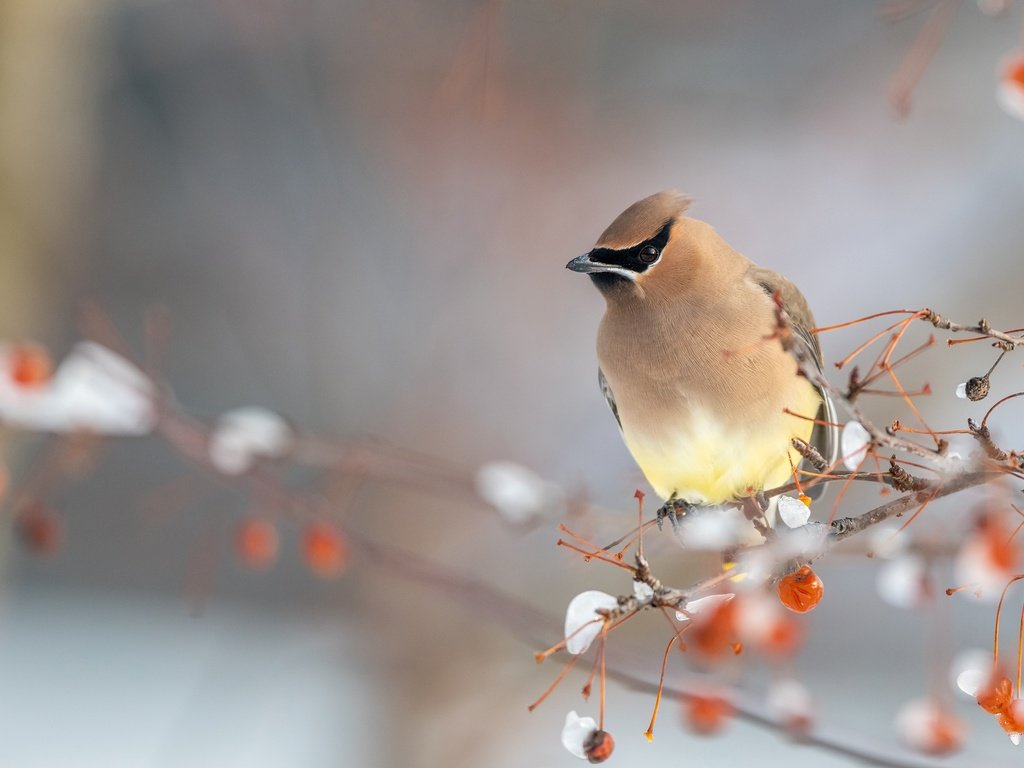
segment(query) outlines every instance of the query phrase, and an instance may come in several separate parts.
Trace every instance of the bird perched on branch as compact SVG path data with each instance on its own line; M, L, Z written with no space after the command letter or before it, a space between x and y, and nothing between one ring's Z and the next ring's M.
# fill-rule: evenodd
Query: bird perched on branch
M567 269L589 275L607 302L598 333L599 384L630 451L653 488L667 502L658 518L673 511L673 522L693 506L714 505L746 498L787 482L802 458L790 445L794 437L809 443L829 462L834 462L838 447L837 429L811 421L836 422L829 394L800 374L796 358L779 343L778 305L786 312L793 342L820 371L822 358L808 304L797 288L783 276L756 265L728 245L708 224L684 215L691 200L669 190L635 202L613 221L589 252L568 262Z

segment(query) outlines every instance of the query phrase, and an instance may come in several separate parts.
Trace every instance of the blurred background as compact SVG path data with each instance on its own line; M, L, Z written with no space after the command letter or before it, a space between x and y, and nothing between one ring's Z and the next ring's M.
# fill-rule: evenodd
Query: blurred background
M602 540L629 528L638 476L596 387L594 338L603 303L588 282L562 269L631 201L670 186L694 195L693 211L749 257L796 279L823 325L890 308L930 306L967 323L984 314L997 328L1022 325L1024 126L996 104L998 62L1020 45L1020 9L994 18L963 2L903 121L896 119L887 92L925 17L887 25L869 1L453 0L5 0L0 7L0 337L44 343L58 360L79 337L79 302L94 300L136 350L143 349L146 311L165 306L171 329L161 372L188 413L206 421L241 404L268 407L301 430L338 443L370 437L433 457L465 479L484 461L510 459L616 513L575 514L579 529ZM532 651L557 640L565 601L587 587L623 592L624 578L554 547L560 513L516 527L467 494L371 482L360 485L341 521L346 528L522 599L552 617L549 634L536 640L492 614L480 594L433 587L353 544L349 569L339 579L321 580L302 561L299 530L283 525L280 562L254 573L233 554L232 529L260 499L210 481L158 438L113 440L87 477L54 485L46 501L63 520L64 544L48 558L5 545L0 602L0 764L22 766L574 766L558 739L566 710L596 711L578 698L579 675L531 715L525 708L555 678L557 664L534 665ZM884 753L904 755L890 724L904 700L944 686L943 653L989 642L992 608L950 601L925 614L897 611L874 596L874 563L842 556L819 569L828 591L795 668L817 697L823 724ZM653 697L610 684L608 713L619 765L840 766L850 762L737 721L718 739L695 738L682 727L678 704L666 703L654 744L642 738ZM962 425L967 406L952 396L957 383L988 368L991 350L939 348L907 376L933 385L928 411L936 426ZM966 752L946 765L1009 765L1011 745L992 723L961 702L974 728ZM51 441L12 431L4 437L11 493L37 472ZM622 642L637 655L636 673L656 682L665 628L651 618ZM681 586L699 575L671 541L655 541L668 579ZM865 336L859 328L822 338L827 359L837 360ZM993 396L1019 388L1019 362L1010 360L993 380ZM938 533L957 502L914 524L922 537ZM999 438L1019 446L1021 412L1008 407ZM891 401L872 405L882 424L894 417ZM757 691L765 669L737 682Z

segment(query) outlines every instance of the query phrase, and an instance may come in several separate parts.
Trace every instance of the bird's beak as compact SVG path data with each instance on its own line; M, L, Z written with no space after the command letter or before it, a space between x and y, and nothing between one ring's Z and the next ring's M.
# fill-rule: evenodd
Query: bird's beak
M614 268L611 266L592 261L590 257L590 253L586 253L571 260L567 263L566 268L572 271L580 273L591 273L607 271Z

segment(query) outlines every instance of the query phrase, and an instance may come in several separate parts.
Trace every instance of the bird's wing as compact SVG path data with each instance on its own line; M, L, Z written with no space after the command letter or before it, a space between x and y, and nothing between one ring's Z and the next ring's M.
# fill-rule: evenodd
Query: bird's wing
M811 331L815 325L813 316L804 296L788 279L772 271L752 265L748 275L772 297L777 292L788 315L797 342L810 355L819 373L823 373L823 357L817 337ZM837 461L839 450L839 431L835 405L829 393L816 383L812 382L822 398L822 403L816 416L817 420L825 424L816 424L812 433L810 443L831 466ZM824 483L810 488L812 497L820 495L824 488Z
M619 427L621 432L622 426L614 396L606 378L600 368L598 370L598 382L602 393Z

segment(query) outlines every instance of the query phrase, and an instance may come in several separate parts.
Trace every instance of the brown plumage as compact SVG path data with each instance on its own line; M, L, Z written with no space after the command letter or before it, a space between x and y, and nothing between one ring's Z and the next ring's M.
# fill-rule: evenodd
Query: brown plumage
M708 224L684 215L690 200L675 192L662 192L635 203L614 220L590 252L566 265L571 269L589 274L606 299L607 308L598 333L599 380L633 456L656 491L665 498L675 497L696 504L720 503L784 483L800 458L789 446L793 437L809 440L829 459L834 457L837 440L833 429L818 428L812 435L812 422L786 415L783 409L832 421L830 401L813 383L798 375L796 360L775 341L765 341L776 326L772 296L777 290L798 338L821 366L821 352L812 333L813 318L804 297L788 279L756 265L728 245Z

